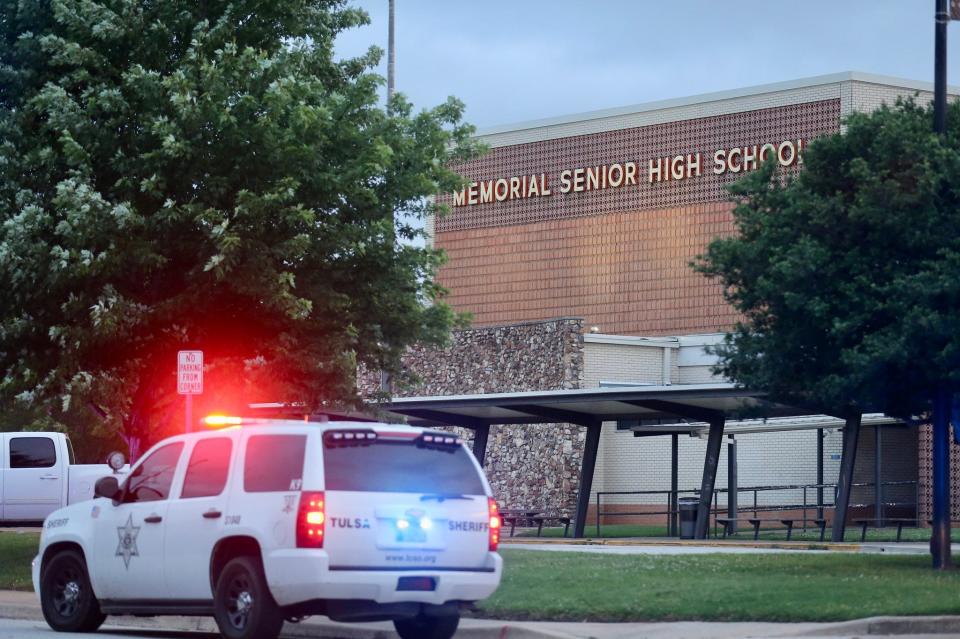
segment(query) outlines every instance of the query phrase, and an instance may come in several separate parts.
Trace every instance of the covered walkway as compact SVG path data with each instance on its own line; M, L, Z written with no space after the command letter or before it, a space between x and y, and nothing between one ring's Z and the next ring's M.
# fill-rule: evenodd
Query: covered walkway
M821 414L811 410L767 401L764 394L727 383L693 385L647 386L466 395L395 398L390 402L376 405L385 413L418 426L458 426L474 430L474 453L483 465L491 424L570 423L587 429L575 515L574 536L583 538L602 424L606 421L640 420L633 433L638 436L696 434L706 431L707 447L703 468L695 538L706 539L709 515L725 426L730 421L763 417L801 417ZM844 422L843 446L833 531L834 541L842 541L853 476L854 463L862 415L835 416ZM673 494L677 487L677 455L674 447L672 474ZM684 421L668 424L644 424L645 420L679 419Z

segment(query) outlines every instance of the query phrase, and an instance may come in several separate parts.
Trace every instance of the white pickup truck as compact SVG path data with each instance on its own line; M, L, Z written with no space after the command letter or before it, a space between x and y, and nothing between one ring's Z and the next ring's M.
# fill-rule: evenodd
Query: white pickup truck
M120 453L110 455L110 464L74 465L74 454L69 438L61 432L0 432L0 522L42 522L50 513L69 504L93 498L95 481L100 478L122 470L124 463Z

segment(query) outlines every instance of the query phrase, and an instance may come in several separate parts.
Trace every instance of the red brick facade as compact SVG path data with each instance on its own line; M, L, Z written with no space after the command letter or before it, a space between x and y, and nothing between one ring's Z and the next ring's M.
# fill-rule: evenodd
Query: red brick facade
M720 149L811 139L839 130L839 100L834 99L494 148L486 156L458 168L462 174L475 181L545 174L553 195L454 207L450 215L436 222L435 244L447 251L450 261L441 269L439 281L450 290L449 300L456 309L473 313L476 327L568 316L584 317L586 324L599 326L602 332L615 334L672 335L728 330L737 317L724 301L719 288L691 270L689 264L712 238L732 232L731 205L725 188L743 173L714 173L714 153ZM560 174L565 170L630 162L635 163L637 182L615 188L560 194ZM679 155L690 156L700 156L698 174L679 180L649 182L649 162ZM451 195L438 199L452 204ZM799 171L795 163L785 171Z

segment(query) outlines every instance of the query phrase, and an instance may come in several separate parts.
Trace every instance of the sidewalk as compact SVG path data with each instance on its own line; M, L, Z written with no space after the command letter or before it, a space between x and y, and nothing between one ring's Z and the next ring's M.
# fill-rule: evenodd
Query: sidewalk
M815 637L897 636L901 638L929 636L940 639L960 636L960 616L945 617L880 617L836 623L685 622L591 623L502 621L497 620L463 619L456 637L471 639L713 639ZM332 622L323 617L313 617L299 624L286 624L283 636L349 639L397 639L390 623L343 624ZM111 617L106 624L112 628L133 628L168 631L193 631L218 632L212 619L203 617L159 617L155 618ZM42 620L39 603L32 592L0 591L0 628L4 619Z
M928 542L846 542L842 543L802 541L709 539L705 540L682 540L675 538L582 538L513 537L501 539L501 548L549 550L562 550L574 552L603 552L629 554L680 554L774 552L825 552L912 554L930 555ZM953 543L952 548L954 555L960 556L960 543Z

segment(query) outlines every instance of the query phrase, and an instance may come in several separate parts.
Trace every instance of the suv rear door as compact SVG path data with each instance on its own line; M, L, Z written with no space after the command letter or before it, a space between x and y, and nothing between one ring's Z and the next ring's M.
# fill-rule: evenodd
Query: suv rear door
M396 570L431 569L456 570L483 570L487 567L489 552L489 514L488 491L476 461L462 443L435 445L425 442L419 431L379 432L374 440L366 437L372 430L349 429L328 431L323 438L326 511L326 529L324 547L329 554L331 569ZM337 439L337 432L365 433L363 438Z

